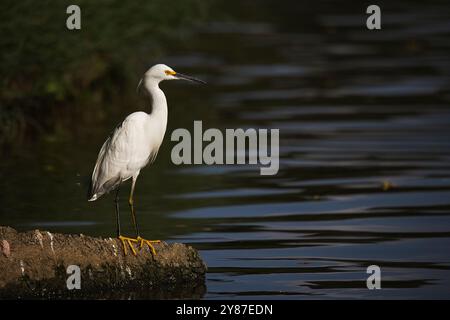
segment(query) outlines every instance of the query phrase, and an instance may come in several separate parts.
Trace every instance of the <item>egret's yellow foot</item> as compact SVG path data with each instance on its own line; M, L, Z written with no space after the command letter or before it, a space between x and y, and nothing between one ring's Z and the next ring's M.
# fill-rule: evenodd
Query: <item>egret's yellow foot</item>
M136 256L137 253L135 248L133 245L133 243L137 243L138 241L138 239L126 237L120 235L118 238L121 240L123 247L125 256L126 254L127 256L127 247L128 245L131 249L132 253Z
M156 255L156 251L153 245L155 243L159 243L162 241L158 240L150 240L144 239L138 236L137 241L140 241L140 244L139 249L141 250L143 248L144 244L148 244L147 245L150 249L153 255Z

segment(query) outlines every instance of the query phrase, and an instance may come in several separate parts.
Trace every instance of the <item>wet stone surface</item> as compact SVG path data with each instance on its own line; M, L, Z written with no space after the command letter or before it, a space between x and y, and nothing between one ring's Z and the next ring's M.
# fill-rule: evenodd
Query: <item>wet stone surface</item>
M114 298L166 298L201 297L206 289L204 285L206 268L195 248L178 243L168 244L163 242L154 245L157 253L154 257L146 246L135 255L129 253L125 256L120 240L110 238L104 239L80 235L58 234L37 230L20 233L9 227L0 227L0 294L1 298L48 298L86 298L99 296ZM69 265L79 266L81 275L80 279L81 289L68 290L67 281L71 274L66 272Z

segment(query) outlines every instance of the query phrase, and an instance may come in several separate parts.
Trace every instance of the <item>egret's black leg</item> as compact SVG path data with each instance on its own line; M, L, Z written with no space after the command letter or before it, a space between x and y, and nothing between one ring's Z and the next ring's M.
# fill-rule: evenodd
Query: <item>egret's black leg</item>
M130 237L125 237L121 235L120 217L119 204L119 200L120 182L119 184L116 191L115 200L116 209L117 225L117 236L122 243L124 251L124 254L127 255L127 247L129 247L134 255L136 255L136 250L133 245L133 243L137 243L138 241L137 239L129 238Z
M120 183L119 184L117 188L115 198L116 216L117 232L117 236L120 237L121 235L120 217L119 203L119 199Z
M140 238L140 235L138 225L134 208L134 200L133 198L136 180L137 179L133 177L132 182L129 200L129 204L131 212L132 218L136 233L136 238Z
M139 248L142 249L146 243L148 247L149 247L153 255L156 255L156 251L153 245L153 244L162 242L159 240L149 240L141 238L140 235L139 231L135 212L134 207L134 198L133 200L135 185L137 177L133 177L130 195L129 200L130 209L131 209L132 218L135 228L137 237L136 240L141 243L140 244Z

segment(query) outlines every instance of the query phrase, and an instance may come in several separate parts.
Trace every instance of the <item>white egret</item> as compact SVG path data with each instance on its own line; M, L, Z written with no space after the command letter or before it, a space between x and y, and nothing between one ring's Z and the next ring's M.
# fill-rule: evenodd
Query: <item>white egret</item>
M146 243L155 255L153 244L160 240L148 240L141 238L134 208L133 197L136 181L142 168L154 161L164 137L166 129L168 112L166 98L163 92L159 87L159 83L164 80L175 80L180 79L202 83L206 83L198 79L178 73L166 65L158 64L149 69L139 83L138 89L142 84L152 99L152 108L151 113L141 112L135 112L131 114L119 125L115 129L104 143L99 153L92 175L88 196L88 201L95 201L104 194L116 189L115 204L117 220L117 236L122 242L125 254L127 254L127 244L136 256L136 251L133 243L137 243L140 250ZM120 227L119 192L121 183L132 178L129 202L132 219L136 233L136 238L122 236Z

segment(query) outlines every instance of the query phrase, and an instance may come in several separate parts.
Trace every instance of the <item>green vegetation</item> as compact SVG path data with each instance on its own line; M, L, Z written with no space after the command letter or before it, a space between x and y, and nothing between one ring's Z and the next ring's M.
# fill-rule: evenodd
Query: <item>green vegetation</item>
M13 141L34 131L54 127L54 116L66 112L69 107L80 112L95 103L100 103L119 93L124 96L131 91L136 82L137 74L159 57L174 43L186 41L191 31L207 17L211 2L198 0L167 1L163 0L141 1L129 1L107 0L93 1L81 0L76 2L81 8L81 30L69 31L66 27L66 7L74 2L68 1L34 1L30 0L16 1L3 1L0 13L0 53L1 57L0 72L1 76L0 89L0 145ZM83 114L79 117L83 122Z

